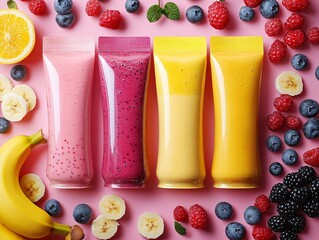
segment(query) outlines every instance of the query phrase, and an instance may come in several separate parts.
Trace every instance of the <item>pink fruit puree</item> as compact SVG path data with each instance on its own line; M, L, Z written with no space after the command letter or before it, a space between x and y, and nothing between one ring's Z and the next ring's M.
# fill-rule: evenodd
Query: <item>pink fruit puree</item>
M105 186L112 187L139 187L144 185L148 174L145 167L143 135L144 123L144 98L147 80L150 54L150 42L149 38L140 37L124 38L101 37L99 40L99 53L100 73L103 114L104 128L104 152L102 168L102 175L105 182Z
M67 38L56 38L48 37L44 39L44 63L47 76L46 80L47 92L47 100L49 120L48 151L47 176L52 186L63 188L79 188L88 186L93 175L92 171L90 137L91 86L92 84L94 64L94 41L89 38Z

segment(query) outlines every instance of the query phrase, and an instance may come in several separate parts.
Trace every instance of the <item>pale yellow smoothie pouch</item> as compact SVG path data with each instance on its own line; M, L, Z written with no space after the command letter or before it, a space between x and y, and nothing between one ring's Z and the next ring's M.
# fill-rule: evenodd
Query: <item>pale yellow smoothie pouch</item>
M158 101L159 131L158 158L156 172L160 188L199 188L203 187L203 180L206 175L203 150L203 102L207 60L207 45L205 37L154 37L154 59L157 97Z
M214 105L214 151L211 171L214 187L221 188L254 188L259 186L261 173L258 138L258 128L259 96L261 80L263 60L263 39L259 36L245 36L223 37L216 36L210 38L210 57Z

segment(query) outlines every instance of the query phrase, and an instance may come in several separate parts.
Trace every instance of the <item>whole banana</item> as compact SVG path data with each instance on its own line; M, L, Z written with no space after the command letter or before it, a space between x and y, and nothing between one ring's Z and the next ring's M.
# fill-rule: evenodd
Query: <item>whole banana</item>
M18 234L27 238L32 238L36 239L41 238L53 233L65 236L69 235L71 231L71 227L67 225L57 223L52 220L50 215L29 200L22 191L19 184L19 173L21 168L34 146L46 142L41 130L30 136L23 135L14 137L9 140L0 147L0 223Z
M21 236L17 234L11 230L7 228L2 224L0 222L0 239L7 240L24 240L26 239Z

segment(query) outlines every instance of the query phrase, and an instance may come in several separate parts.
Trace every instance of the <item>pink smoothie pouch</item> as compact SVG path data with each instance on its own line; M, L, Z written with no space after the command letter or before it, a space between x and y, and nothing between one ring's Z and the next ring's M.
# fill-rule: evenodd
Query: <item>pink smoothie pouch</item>
M151 53L150 42L150 38L146 37L100 37L98 43L98 54L103 116L104 134L102 174L106 187L119 188L136 188L145 186L149 174L145 154L145 143L144 139L145 133L145 98L147 89L149 66Z
M93 174L91 150L91 102L95 55L95 48L94 39L90 37L70 37L48 36L43 38L43 57L46 80L47 103L49 127L48 138L48 157L46 169L46 173L52 187L61 188L84 188L89 187Z

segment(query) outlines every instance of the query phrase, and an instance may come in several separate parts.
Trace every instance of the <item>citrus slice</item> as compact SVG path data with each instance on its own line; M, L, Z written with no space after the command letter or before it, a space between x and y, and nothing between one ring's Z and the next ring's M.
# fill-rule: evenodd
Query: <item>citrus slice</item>
M25 58L30 54L34 47L35 41L35 31L34 26L30 18L22 12L16 9L1 9L0 14L0 64L13 64L21 61Z

